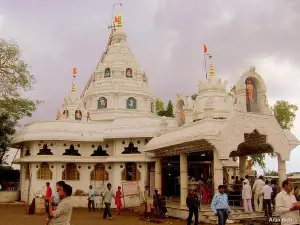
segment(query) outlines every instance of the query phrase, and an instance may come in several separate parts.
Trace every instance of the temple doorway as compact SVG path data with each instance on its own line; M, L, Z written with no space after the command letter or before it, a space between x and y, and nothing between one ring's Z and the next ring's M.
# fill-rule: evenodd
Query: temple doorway
M210 175L212 170L211 166L213 161L213 151L200 151L202 152L189 153L187 159L188 157L188 169L189 189L195 189L198 184L202 181L202 182L206 183L210 182ZM169 197L180 197L180 158L179 154L174 156L168 156L162 158L162 195Z

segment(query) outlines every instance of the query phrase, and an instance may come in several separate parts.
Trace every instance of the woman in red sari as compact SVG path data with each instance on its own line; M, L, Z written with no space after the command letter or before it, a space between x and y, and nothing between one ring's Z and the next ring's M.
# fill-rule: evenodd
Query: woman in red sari
M120 212L122 204L122 199L121 201L122 196L121 187L119 186L115 196L116 196L115 199L115 203L117 207L117 215L120 215Z

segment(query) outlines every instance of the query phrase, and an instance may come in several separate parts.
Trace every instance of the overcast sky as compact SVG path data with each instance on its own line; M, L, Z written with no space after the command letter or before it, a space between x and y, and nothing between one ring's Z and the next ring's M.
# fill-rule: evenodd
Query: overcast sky
M128 37L129 42L138 62L148 75L150 84L156 97L165 100L175 100L176 93L192 94L197 91L198 80L206 78L203 67L203 42L207 45L209 51L213 56L213 61L217 76L228 81L228 90L251 65L255 65L258 73L262 76L267 86L269 102L273 104L277 100L283 99L300 106L300 29L300 0L285 0L249 0L245 1L237 0L122 0L118 1L123 3L123 7L115 9L117 14L120 9L123 15L123 25ZM22 49L24 58L31 67L31 71L35 75L37 83L33 92L27 94L30 98L44 100L44 102L33 115L32 120L54 120L58 109L63 104L63 98L70 93L73 67L78 67L77 87L81 91L97 63L105 47L109 35L108 26L110 22L113 0L66 0L62 1L56 0L0 0L0 37L7 39L11 38L16 40ZM296 161L300 158L300 148L292 151L291 160L288 164L288 171L300 171ZM293 131L300 139L300 112L299 110ZM274 160L268 160L269 169L278 169Z

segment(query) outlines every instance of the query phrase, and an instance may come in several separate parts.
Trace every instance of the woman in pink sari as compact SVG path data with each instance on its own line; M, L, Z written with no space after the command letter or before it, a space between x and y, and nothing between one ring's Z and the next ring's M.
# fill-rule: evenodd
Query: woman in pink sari
M119 186L115 196L116 196L115 199L115 203L117 207L117 215L120 215L120 212L122 204L122 199L121 201L122 196L121 187Z

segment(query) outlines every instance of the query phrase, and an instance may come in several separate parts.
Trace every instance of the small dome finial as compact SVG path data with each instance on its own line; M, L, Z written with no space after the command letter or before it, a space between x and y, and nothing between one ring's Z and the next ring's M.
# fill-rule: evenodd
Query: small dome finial
M209 77L210 76L215 76L215 73L213 64L211 62L210 67Z

